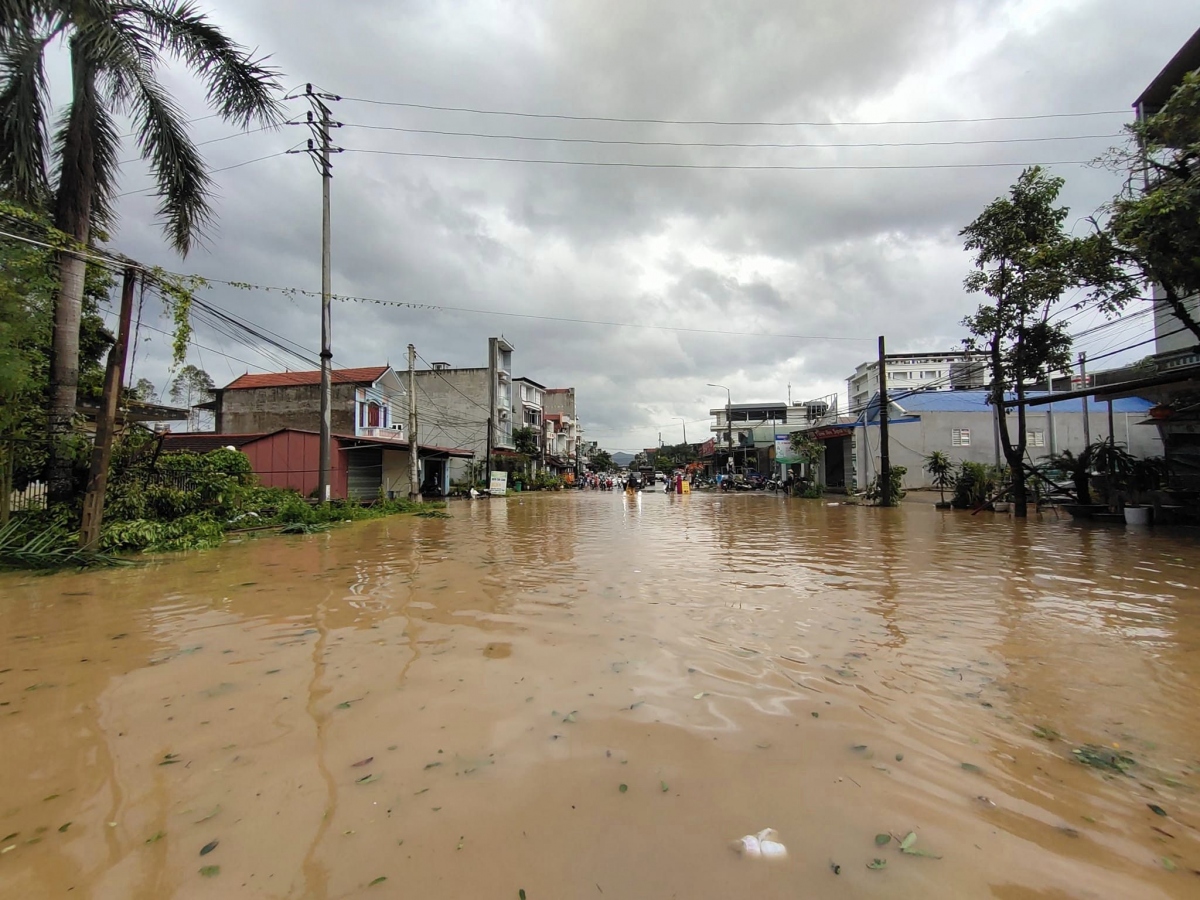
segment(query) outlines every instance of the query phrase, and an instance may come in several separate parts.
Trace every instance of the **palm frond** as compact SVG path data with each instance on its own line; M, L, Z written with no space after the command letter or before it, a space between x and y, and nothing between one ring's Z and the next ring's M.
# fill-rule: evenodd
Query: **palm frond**
M44 39L20 27L9 34L0 50L0 185L21 202L34 204L46 195L48 188L46 164L47 148L47 102L48 90L43 61Z
M134 0L113 4L114 18L137 21L140 28L162 48L183 61L207 83L207 101L225 119L246 128L253 122L271 126L280 124L284 118L283 107L276 98L281 89L278 69L265 65L266 57L254 58L249 51L226 36L189 0Z

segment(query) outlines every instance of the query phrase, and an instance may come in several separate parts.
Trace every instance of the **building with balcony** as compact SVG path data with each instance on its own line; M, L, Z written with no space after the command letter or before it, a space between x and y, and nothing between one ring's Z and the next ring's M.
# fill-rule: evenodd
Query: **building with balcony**
M989 381L989 369L982 354L973 354L962 351L947 352L888 354L885 358L888 391L982 389ZM861 363L847 380L848 396L848 411L861 411L880 389L879 376L879 361L875 359Z

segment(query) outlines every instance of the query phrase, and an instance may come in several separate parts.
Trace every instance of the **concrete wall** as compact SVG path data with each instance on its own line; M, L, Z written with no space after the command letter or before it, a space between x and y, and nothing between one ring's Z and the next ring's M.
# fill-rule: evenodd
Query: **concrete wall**
M320 427L320 385L292 386L223 391L220 396L216 426L217 433L240 434L271 432L283 428L318 431ZM332 384L331 427L334 433L355 434L355 384Z
M487 408L489 401L489 373L487 368L463 368L438 371L423 370L416 373L417 390L418 444L464 449L474 453L477 460L487 458ZM452 459L448 462L451 481L462 478L470 460ZM400 401L403 421L408 422L408 398L406 394Z
M391 496L397 499L406 498L410 491L409 462L409 454L407 450L384 449L383 455L382 488L385 496Z
M924 457L936 450L944 453L954 462L970 461L992 465L998 460L993 414L989 412L922 412L920 421L891 423L890 428L890 464L906 466L904 486L910 488L927 486L930 478L923 470ZM1034 407L1026 415L1026 431L1042 431L1046 442L1042 447L1028 447L1027 454L1036 462L1052 454L1069 450L1077 454L1085 447L1082 412L1054 412L1052 426L1049 414ZM1146 419L1145 414L1115 412L1114 417L1115 440L1136 457L1162 456L1163 446L1156 427L1138 424ZM878 425L854 429L857 487L864 490L875 477L879 468L880 435ZM1089 415L1090 438L1093 442L1109 437L1107 413L1094 412ZM970 428L970 447L952 446L952 430ZM1008 416L1010 435L1017 437L1017 417L1014 412Z

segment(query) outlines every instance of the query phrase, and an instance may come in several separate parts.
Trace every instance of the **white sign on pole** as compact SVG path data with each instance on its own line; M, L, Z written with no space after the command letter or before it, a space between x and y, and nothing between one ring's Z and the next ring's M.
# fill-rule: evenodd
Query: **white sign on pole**
M775 441L775 452L777 460L784 460L792 455L790 440L790 435L777 433L774 437Z
M506 495L507 489L507 471L492 471L490 475L489 490L489 494L502 496Z

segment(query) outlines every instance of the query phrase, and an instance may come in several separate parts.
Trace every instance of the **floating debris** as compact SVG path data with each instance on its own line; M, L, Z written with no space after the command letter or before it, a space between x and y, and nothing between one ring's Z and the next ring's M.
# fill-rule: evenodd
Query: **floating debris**
M746 835L732 843L733 849L741 855L748 858L784 858L788 854L785 845L778 841L779 834L774 828L766 828L753 835Z

